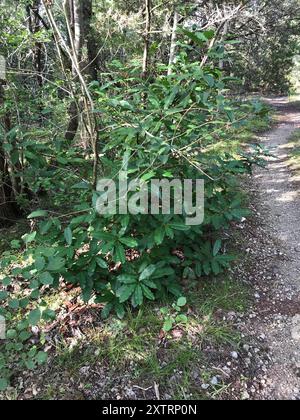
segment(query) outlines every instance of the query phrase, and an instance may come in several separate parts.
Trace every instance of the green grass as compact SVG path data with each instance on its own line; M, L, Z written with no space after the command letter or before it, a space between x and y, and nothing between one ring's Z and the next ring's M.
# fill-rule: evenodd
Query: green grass
M230 130L223 134L220 134L219 137L213 139L211 145L207 146L205 150L214 154L217 153L221 155L226 153L230 153L234 155L239 155L240 151L246 148L251 142L256 141L256 136L261 133L266 131L270 128L271 124L271 118L267 116L263 118L258 118L250 120L245 125L238 129L234 129Z
M103 384L104 391L109 392L115 381L121 375L129 376L130 380L140 386L147 388L155 383L159 384L161 392L166 393L175 399L207 399L208 395L201 388L200 382L210 381L213 375L208 357L204 350L206 346L212 346L217 349L226 349L228 353L239 346L240 336L229 324L222 321L216 316L216 312L221 310L243 312L246 308L249 301L248 291L245 287L227 279L208 281L196 290L188 294L189 308L189 318L188 325L182 328L182 337L174 337L171 333L162 338L161 333L163 318L159 311L160 306L154 305L147 306L136 313L129 312L123 321L113 318L106 321L98 328L92 328L85 332L85 338L71 349L68 343L63 340L57 345L55 358L52 364L51 373L48 379L49 383L56 380L58 372L64 372L64 377L72 377L75 382L81 381L80 369L85 366L89 366L96 371L98 366L104 366L107 371L107 384ZM49 386L43 393L43 398L53 398L55 393L55 386ZM226 391L226 384L221 384L211 389L212 396ZM195 381L194 374L195 370L199 372L199 378ZM61 397L61 392L57 386L58 391Z
M249 291L247 287L240 283L227 279L222 280L217 279L206 284L205 285L202 293L193 297L193 303L200 305L200 310L204 313L211 313L218 309L224 309L222 310L241 312L245 311L249 303Z
M292 171L294 171L297 176L299 176L300 174L300 128L293 133L293 134L289 140L287 147L290 157L288 162Z

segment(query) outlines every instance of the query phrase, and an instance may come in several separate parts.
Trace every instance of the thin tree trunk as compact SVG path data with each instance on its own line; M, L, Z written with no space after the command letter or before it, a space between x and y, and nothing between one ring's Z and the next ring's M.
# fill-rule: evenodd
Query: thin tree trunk
M40 12L42 4L41 5L41 0L34 0L32 5L27 4L26 8L27 16L27 26L30 33L36 35L41 30L44 25L44 22L42 22ZM38 84L41 88L43 84L43 76L42 72L43 68L43 44L40 42L36 42L32 52L33 54L33 63L37 76Z
M9 173L9 167L7 159L3 146L3 141L0 141L0 226L10 221L16 217L15 194L13 186L11 181L11 177ZM2 129L6 132L11 127L9 114L6 112L1 121ZM5 104L5 93L4 89L5 81L0 79L0 107L3 108Z
M37 35L41 30L44 25L41 19L40 11L42 6L41 0L34 0L31 4L27 4L26 8L27 16L27 23L28 31L33 35ZM38 87L37 98L43 86L44 77L43 72L43 67L44 63L43 44L42 42L36 41L32 50L33 60L33 67L36 74L37 85ZM43 121L42 111L43 107L40 101L39 104L39 121L41 125Z
M175 9L174 16L173 25L171 41L170 54L169 58L168 75L171 75L172 73L172 67L175 61L176 53L177 33L179 19L179 15L177 11Z
M69 37L70 50L71 50L73 56L72 65L72 70L74 81L79 81L78 72L79 71L83 74L87 73L90 77L90 80L95 80L97 76L96 61L95 57L96 51L95 45L95 41L91 33L92 5L92 0L65 0L65 8ZM65 139L70 142L74 140L79 127L80 116L82 112L81 107L75 99L70 105L68 112L70 119L65 135ZM85 63L83 59L83 48L85 44L87 45L88 55L88 64Z
M75 67L79 68L81 58L82 44L82 9L81 0L66 0L64 5L65 9L66 19L68 28L69 42L69 46L73 56L73 61L71 64L74 81L78 81L77 68ZM67 129L65 135L65 139L69 142L73 142L77 133L79 126L79 117L81 112L80 108L74 97L74 99L69 106L68 112L69 116L69 121Z
M69 116L69 120L67 128L65 135L65 139L69 142L72 143L75 138L76 135L79 127L79 120L80 108L77 103L76 101L72 101L72 102L69 107L68 112Z
M5 162L4 152L0 143L0 226L3 226L8 221L15 217L12 204L11 203L11 199L7 191L6 181L7 179L7 171L6 167Z
M93 14L92 1L90 0L84 1L83 12L84 31L87 50L87 63L84 69L85 73L89 76L89 80L92 81L97 80L98 61L97 56L98 49L96 40L94 32L92 26L91 28L91 23Z
M93 34L88 34L87 44L88 64L86 68L90 81L94 81L98 80L98 68L97 49L98 51L97 44L95 38Z
M59 28L55 20L51 10L48 6L45 0L42 0L52 29L55 35L56 42L59 43L66 53L72 65L72 68L74 72L74 78L80 87L81 91L78 96L73 92L73 88L71 83L72 96L77 108L78 108L77 103L78 101L82 102L82 109L78 110L82 115L84 111L83 123L90 141L85 143L90 145L93 151L94 156L93 181L93 186L97 186L98 168L99 164L98 141L98 121L95 112L94 102L84 76L85 67L82 68L78 55L76 55L75 36L72 29L70 19L71 13L70 6L70 2L65 1L64 5L67 24L67 28L71 45L68 45L63 34ZM90 21L84 23L84 18L77 21L80 22L82 26L80 33L82 34L83 28L90 27ZM73 116L76 122L79 117L79 113ZM70 130L69 133L75 138L74 131ZM73 115L70 115L70 122L72 121ZM71 113L74 113L74 107ZM79 2L83 5L82 0ZM82 56L82 51L79 52ZM90 2L93 0L86 0Z
M152 4L151 0L145 0L145 9L146 23L144 37L144 52L143 59L142 76L143 78L147 78L149 69L149 59L150 41L151 21L151 10Z
M43 84L43 44L40 42L36 42L34 52L34 61L35 69L37 73L37 78L39 87L42 88ZM35 0L33 7L34 15L34 22L33 33L36 34L41 31L42 28L42 24L39 18L41 5L41 0Z
M74 35L74 55L78 64L79 68L81 67L82 53L83 42L84 28L83 4L83 0L73 0L74 20L73 19Z
M229 31L229 25L230 25L229 21L226 21L224 25L223 31L221 39L221 42L224 42ZM224 58L220 59L219 64L220 69L223 70L224 68L224 59L222 59Z

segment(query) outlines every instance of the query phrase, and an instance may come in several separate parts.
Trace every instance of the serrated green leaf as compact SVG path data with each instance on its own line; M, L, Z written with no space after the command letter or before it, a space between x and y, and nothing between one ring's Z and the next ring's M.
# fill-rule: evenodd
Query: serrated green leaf
M31 299L35 300L39 299L40 295L40 291L38 290L34 290L30 295Z
M9 277L5 277L2 281L3 286L6 287L10 285L12 281Z
M109 316L113 308L113 304L109 303L105 305L101 312L101 315L102 319L107 319Z
M141 287L143 291L144 296L148 299L153 301L155 300L155 296L152 292L145 284L141 284Z
M167 276L171 276L175 274L175 270L170 267L164 267L166 268L157 269L151 277L153 279L157 279L162 278Z
M108 265L106 261L100 257L97 257L96 260L98 266L103 269L108 269Z
M85 303L88 303L90 300L92 296L93 291L91 287L89 287L85 288L82 292L82 298Z
M118 289L117 293L116 293L120 303L123 303L127 301L132 295L133 294L136 287L136 285L134 284L128 284L130 285L125 285Z
M72 229L69 227L67 227L64 231L64 237L66 241L66 242L69 246L71 245L73 240L73 236Z
M152 289L157 289L157 287L156 283L151 280L151 279L146 278L142 280L142 283L146 285L148 287Z
M191 226L186 225L182 223L173 223L169 224L169 227L174 230L185 231L190 231L191 227Z
M8 303L9 307L14 310L17 310L19 307L19 300L17 299L11 299Z
M124 305L120 304L117 304L115 308L116 313L119 319L123 319L125 315L125 310Z
M203 265L203 269L205 274L208 275L211 273L211 266L209 262L210 261L205 261Z
M214 257L217 256L217 255L221 249L222 245L222 241L221 240L217 240L214 245L213 250L213 255Z
M9 294L5 291L0 291L0 301L3 301L7 299L8 295Z
M29 324L32 326L37 326L40 321L41 317L41 313L40 309L35 309L30 312L28 318Z
M42 273L39 277L39 281L44 285L52 285L54 283L54 279L50 273L49 272L46 272Z
M20 306L23 310L24 309L29 305L30 301L31 300L28 297L20 299Z
M107 232L100 231L96 231L92 233L93 238L97 239L98 240L109 241L113 241L117 238L115 236Z
M143 290L141 286L139 285L137 285L134 291L133 296L133 305L134 307L141 306L143 302Z
M45 258L43 257L37 257L35 260L35 267L38 271L42 271L44 268L46 264Z
M51 321L55 319L56 318L56 314L54 310L48 309L44 310L42 316L43 320L47 321Z
M144 269L140 275L139 280L142 281L146 279L151 277L152 275L156 270L156 266L154 265L149 265Z
M202 275L202 266L200 262L197 262L195 266L195 273L197 277L201 277Z
M118 281L121 283L128 284L132 284L137 283L137 277L134 275L123 274L123 275L118 276Z
M217 275L221 273L221 269L219 263L216 261L212 261L211 265L213 273L216 275Z
M124 247L119 243L117 243L114 248L114 262L119 263L117 262L121 262L123 265L126 261L126 258L125 251Z
M23 343L30 339L32 336L32 334L30 332L26 331L22 331L19 335L19 340Z
M30 289L35 290L39 288L40 284L38 280L35 279L31 281L29 285Z
M160 227L156 229L154 233L154 238L155 242L157 245L161 245L162 244L165 237L166 232L164 227Z
M56 272L64 268L65 264L65 260L63 258L59 257L51 257L53 258L49 258L49 263L47 267L48 272L49 271Z
M138 245L138 244L137 240L133 238L132 238L123 237L119 238L119 241L123 244L131 248L137 247Z

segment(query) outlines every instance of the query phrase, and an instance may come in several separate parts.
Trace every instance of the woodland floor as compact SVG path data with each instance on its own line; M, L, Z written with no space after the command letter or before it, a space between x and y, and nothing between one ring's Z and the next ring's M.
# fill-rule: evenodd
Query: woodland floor
M189 304L189 324L183 328L175 328L169 335L162 332L163 319L158 304L147 307L137 313L128 313L124 320L111 319L102 321L98 307L85 307L79 298L80 290L74 289L70 291L64 286L55 294L46 296L47 302L58 314L57 321L51 325L45 325L34 331L36 337L44 334L44 347L49 353L48 364L33 372L16 372L12 381L12 388L0 395L0 399L220 399L248 400L300 399L300 192L300 105L280 98L266 100L277 109L276 126L264 135L257 134L256 141L265 145L271 152L267 168L256 169L253 176L242 180L253 215L233 227L227 238L239 256L239 264L224 277L188 285L186 292ZM14 228L1 232L3 240L16 234Z

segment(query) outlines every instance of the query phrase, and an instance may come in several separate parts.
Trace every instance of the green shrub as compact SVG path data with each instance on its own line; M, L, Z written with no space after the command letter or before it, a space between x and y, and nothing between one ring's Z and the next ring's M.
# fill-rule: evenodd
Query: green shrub
M81 287L83 300L88 303L92 298L104 304L102 315L107 318L113 310L120 318L124 317L127 303L137 308L147 301L154 301L170 294L178 298L182 296L181 279L185 278L193 281L205 275L217 275L228 267L233 257L224 253L221 233L235 221L249 214L242 206L243 197L238 187L237 175L249 173L253 164L259 162L261 151L258 146L253 153L231 152L220 153L209 148L220 136L230 144L234 130L248 124L250 118L265 112L262 106L237 103L226 97L226 79L218 68L209 65L201 69L198 62L191 62L184 47L170 76L166 76L163 66L157 68L149 80L141 79L139 68L133 65L125 67L117 62L112 63L114 79L106 83L94 83L91 87L96 105L96 115L101 125L99 135L101 178L115 179L121 171L127 170L129 181L138 178L149 184L153 178L164 179L203 179L205 183L205 219L202 225L186 226L185 215L174 215L174 200L170 215L98 215L95 206L99 195L85 179L78 180L75 168L79 165L90 175L90 161L80 154L79 148L63 146L62 142L43 143L40 148L52 150L57 161L53 165L33 149L30 141L25 146L25 154L31 165L26 175L33 189L47 189L51 198L48 211L36 210L28 217L34 222L32 231L23 236L25 264L9 273L13 260L8 256L1 261L1 267L7 275L23 277L31 291L30 295L10 299L5 279L0 297L4 304L1 311L11 325L0 361L0 374L3 389L10 374L9 367L17 351L22 365L32 368L46 360L44 353L29 345L28 327L53 318L55 314L44 306L39 291L44 287L57 288L62 280ZM19 312L25 318L19 324L11 314Z

